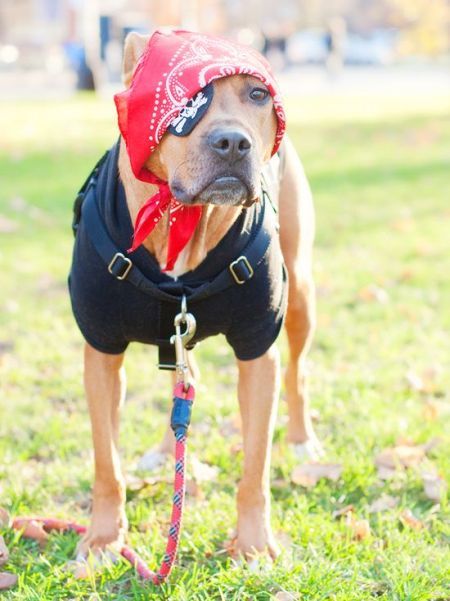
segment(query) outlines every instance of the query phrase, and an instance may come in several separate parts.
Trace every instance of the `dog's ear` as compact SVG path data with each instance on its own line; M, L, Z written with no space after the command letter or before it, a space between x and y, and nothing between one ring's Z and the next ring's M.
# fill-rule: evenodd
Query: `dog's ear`
M125 39L123 65L123 81L125 86L129 87L137 62L142 54L149 40L150 36L146 35L142 35L135 32L130 32Z

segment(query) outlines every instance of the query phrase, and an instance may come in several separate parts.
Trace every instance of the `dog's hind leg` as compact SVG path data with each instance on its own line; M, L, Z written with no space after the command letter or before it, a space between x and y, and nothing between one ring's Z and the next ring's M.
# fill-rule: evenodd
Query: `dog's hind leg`
M294 443L297 454L308 458L317 459L323 451L314 431L311 419L306 381L306 368L305 363L315 326L315 292L312 274L312 248L314 237L314 211L310 189L294 147L286 139L286 165L280 189L279 211L280 217L280 242L289 277L289 287L288 306L285 325L287 333L290 354L285 379L289 419L287 436L290 443Z
M122 544L127 525L125 510L125 485L120 463L118 448L120 410L125 394L125 373L122 364L124 355L110 355L99 352L87 344L85 348L85 366L84 381L91 422L95 462L95 480L93 490L93 499L91 523L87 532L80 542L78 549L78 557L86 557L89 551L98 552L105 550L109 546L116 548Z
M140 459L137 466L139 470L150 472L156 470L163 465L164 465L169 457L174 454L175 446L175 439L170 424L170 415L169 415L165 431L162 439L158 446L151 448L144 453Z

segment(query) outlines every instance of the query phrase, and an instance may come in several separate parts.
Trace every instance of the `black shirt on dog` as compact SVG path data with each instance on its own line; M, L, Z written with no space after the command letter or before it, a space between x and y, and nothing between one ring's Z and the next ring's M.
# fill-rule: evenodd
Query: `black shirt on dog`
M88 343L99 351L110 354L120 354L134 341L149 344L158 344L161 301L140 290L125 280L120 281L110 274L103 260L98 254L86 231L82 216L77 232L69 281L69 286L73 312L80 330ZM193 343L222 332L239 360L252 360L264 354L277 338L282 325L287 303L286 271L284 266L278 238L274 236L264 257L251 279L241 285L234 285L210 297L188 304L188 310L196 317L197 328ZM119 143L117 143L101 168L96 188L98 208L110 237L120 249L128 249L132 238L133 230L122 183L119 178L117 162ZM256 203L242 213L224 237L199 266L179 277L178 281L193 287L211 280L241 254L255 229L259 227L264 213L260 203ZM162 272L155 258L142 245L131 256L134 263L147 278L156 283L174 281L170 276ZM268 201L265 210L271 212L275 221L276 216Z

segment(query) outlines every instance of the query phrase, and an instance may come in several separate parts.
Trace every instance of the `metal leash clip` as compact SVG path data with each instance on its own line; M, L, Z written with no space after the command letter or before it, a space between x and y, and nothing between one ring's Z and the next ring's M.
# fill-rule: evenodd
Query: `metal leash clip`
M187 305L186 296L183 295L181 303L181 312L175 316L174 322L175 334L171 336L170 343L175 345L176 367L176 376L177 382L183 384L186 391L189 387L188 377L189 373L186 346L194 336L196 331L196 322L195 318L192 314L187 312ZM181 331L182 324L186 325L185 331Z

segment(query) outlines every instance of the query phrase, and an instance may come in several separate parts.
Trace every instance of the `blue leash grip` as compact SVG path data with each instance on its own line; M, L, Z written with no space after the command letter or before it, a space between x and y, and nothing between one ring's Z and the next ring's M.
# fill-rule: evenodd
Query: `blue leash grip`
M192 384L185 392L183 384L176 384L174 392L173 405L171 415L171 427L175 434L181 429L185 435L190 424L194 394L194 390Z
M183 398L175 397L173 400L173 406L171 416L171 427L174 432L176 432L183 428L184 433L186 432L189 426L191 419L192 406L193 402Z

